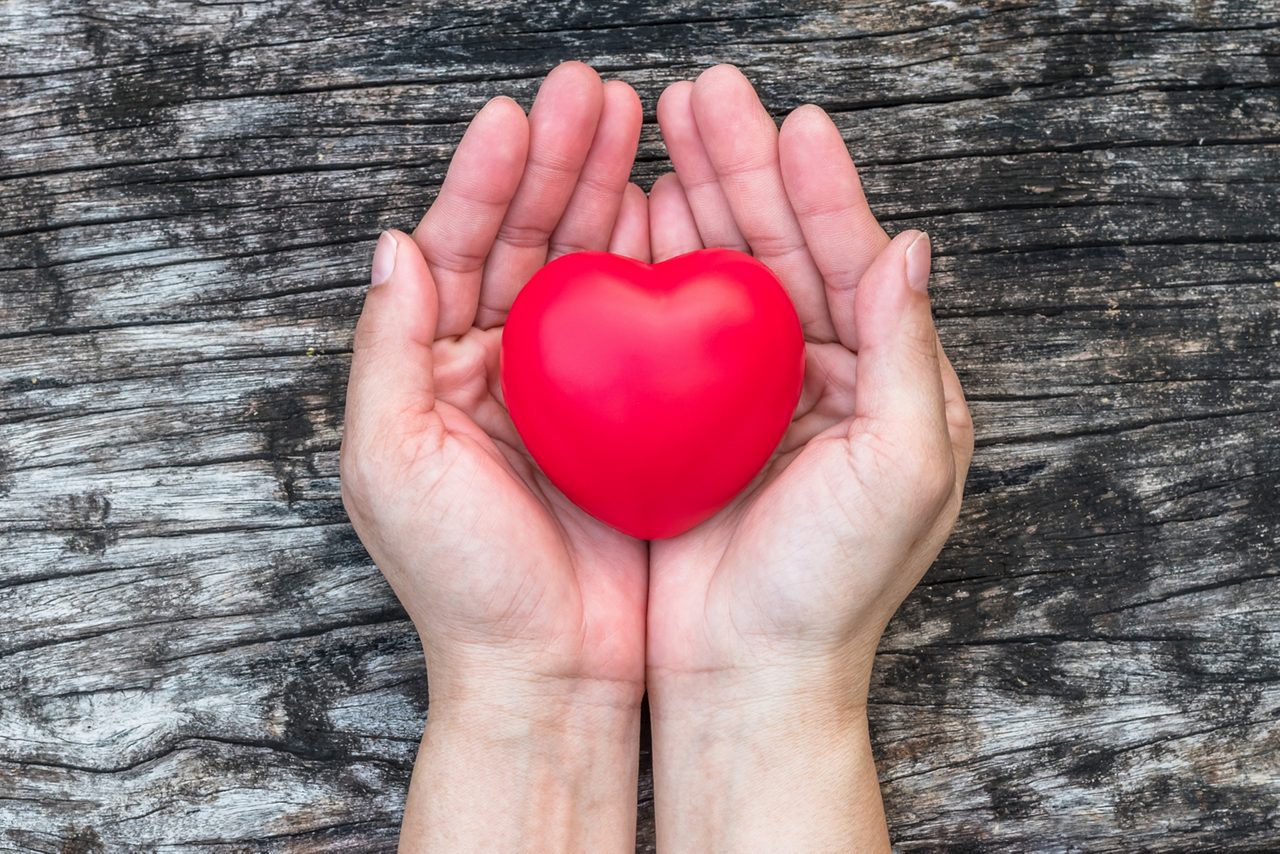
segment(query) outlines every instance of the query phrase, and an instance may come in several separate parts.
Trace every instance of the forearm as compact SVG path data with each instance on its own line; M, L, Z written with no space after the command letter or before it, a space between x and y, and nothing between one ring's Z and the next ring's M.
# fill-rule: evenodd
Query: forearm
M580 851L605 852L634 850L640 709L566 701L552 702L528 716L492 707L430 707L427 727L415 766L401 836L400 851Z
M779 679L751 688L752 679L726 690L724 674L667 675L651 689L656 817L659 848L666 852L889 851L889 842L871 749L864 703L858 688L812 691Z

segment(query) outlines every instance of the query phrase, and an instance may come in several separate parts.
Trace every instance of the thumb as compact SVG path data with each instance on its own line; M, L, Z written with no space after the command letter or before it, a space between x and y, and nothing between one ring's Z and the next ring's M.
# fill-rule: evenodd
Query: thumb
M396 426L406 413L428 413L434 405L432 385L432 349L438 312L436 287L423 256L413 240L402 232L390 230L381 234L374 253L369 290L355 332L352 363L346 402L345 429L350 437L363 436L365 441Z
M913 230L897 235L872 263L860 280L855 302L855 319L858 335L855 417L867 420L871 431L900 439L912 436L930 443L935 441L949 444L941 369L927 289L930 264L930 240L925 233Z

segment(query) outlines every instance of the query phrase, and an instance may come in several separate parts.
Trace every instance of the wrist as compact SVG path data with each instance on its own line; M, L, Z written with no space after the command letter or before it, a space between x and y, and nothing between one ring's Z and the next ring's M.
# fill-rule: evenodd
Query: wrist
M860 667L832 662L825 666L759 667L748 669L652 673L650 696L659 849L678 851L717 850L888 850L888 839L869 737L866 708L866 677Z
M689 749L695 742L705 746L717 741L752 749L798 755L827 750L833 745L864 738L867 730L866 680L859 671L832 670L820 673L796 668L774 667L654 675L650 691L650 710L656 748L676 744Z
M864 718L871 673L878 637L844 643L829 649L790 650L783 642L770 643L767 655L754 650L721 655L717 664L649 661L647 679L651 712L671 717L708 712L720 708L744 712L750 709L763 714L789 707L819 711L829 716Z
M574 745L586 742L618 743L626 739L633 729L638 731L640 704L620 695L616 685L583 683L572 686L528 686L495 688L488 696L449 697L441 698L434 689L430 693L426 731L438 739L467 743L475 748L497 752L509 749L537 753L571 753Z
M514 701L505 687L487 699L433 698L409 794L401 839L401 851L471 850L630 851L634 845L640 719L638 706L615 703L613 690L595 691L579 685L574 693L521 691Z
M513 720L554 723L556 718L571 716L581 709L613 710L623 717L638 715L645 690L643 668L638 655L636 665L594 672L573 655L556 655L544 646L528 651L514 649L454 644L425 644L430 711L461 710L499 713Z

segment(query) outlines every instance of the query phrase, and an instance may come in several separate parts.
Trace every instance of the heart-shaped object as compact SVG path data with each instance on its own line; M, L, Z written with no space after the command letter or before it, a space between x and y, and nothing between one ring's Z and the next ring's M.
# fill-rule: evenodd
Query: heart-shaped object
M789 424L802 389L805 353L802 331L790 299L768 267L744 253L713 249L693 252L653 265L603 252L581 252L562 256L543 267L521 290L507 318L501 349L501 382L507 408L529 452L550 480L586 512L628 534L645 539L670 538L712 516L748 484L773 452Z

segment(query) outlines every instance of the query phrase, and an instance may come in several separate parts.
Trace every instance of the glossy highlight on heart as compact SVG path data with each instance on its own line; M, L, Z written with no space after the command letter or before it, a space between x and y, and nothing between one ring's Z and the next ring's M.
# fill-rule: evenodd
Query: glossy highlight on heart
M728 250L698 250L654 265L603 252L581 252L562 256L540 269L520 292L508 316L501 346L501 381L506 406L527 449L549 479L583 510L628 534L649 540L676 536L712 516L748 484L772 454L788 426L802 390L805 354L803 334L791 300L770 270L751 256Z

